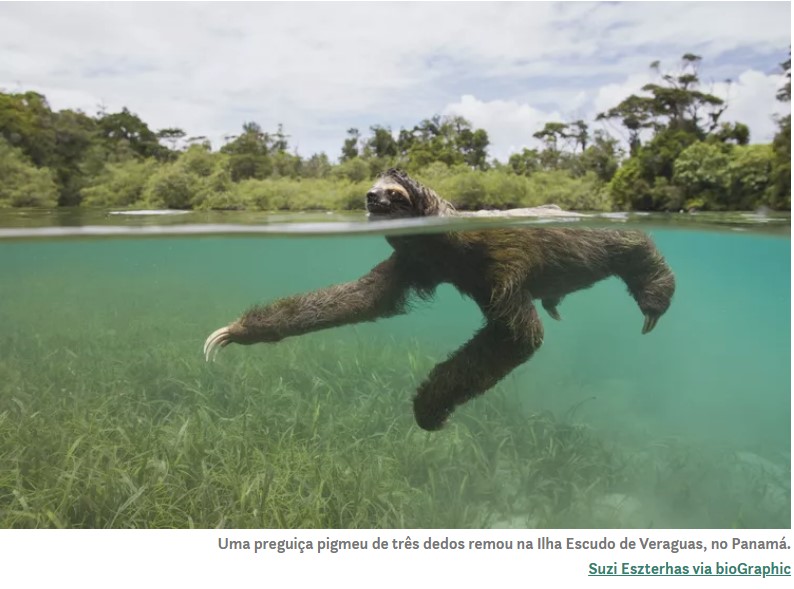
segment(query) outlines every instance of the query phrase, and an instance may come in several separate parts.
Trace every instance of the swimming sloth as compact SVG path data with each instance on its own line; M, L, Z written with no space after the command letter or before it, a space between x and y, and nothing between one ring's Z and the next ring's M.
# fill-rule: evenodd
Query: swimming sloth
M516 367L529 359L544 341L544 329L536 307L537 302L556 320L561 319L558 308L565 296L613 275L623 280L644 316L643 334L650 332L669 307L675 288L674 274L648 236L636 231L576 228L498 228L483 230L389 236L385 238L394 250L391 256L358 280L276 300L266 305L255 306L232 323L213 332L205 342L204 351L207 361L229 343L246 344L273 342L322 329L398 315L408 311L410 298L430 299L438 285L447 282L475 301L484 315L484 324L467 343L434 367L413 398L416 423L426 430L439 430L456 407L491 388ZM390 169L381 175L366 195L366 206L371 219L456 215L452 205L399 169Z

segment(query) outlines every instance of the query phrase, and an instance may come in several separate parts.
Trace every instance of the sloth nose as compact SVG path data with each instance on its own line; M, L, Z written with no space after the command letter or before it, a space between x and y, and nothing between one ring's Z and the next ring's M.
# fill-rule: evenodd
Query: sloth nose
M367 203L373 205L387 206L389 203L389 201L382 192L375 191L371 191L367 193Z

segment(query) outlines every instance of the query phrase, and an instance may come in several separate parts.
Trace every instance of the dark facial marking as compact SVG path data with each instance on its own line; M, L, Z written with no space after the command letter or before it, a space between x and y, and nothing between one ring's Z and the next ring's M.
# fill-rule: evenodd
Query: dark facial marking
M387 175L378 179L375 184L366 195L366 200L367 210L371 213L381 215L407 215L411 213L413 207L409 194L403 187Z

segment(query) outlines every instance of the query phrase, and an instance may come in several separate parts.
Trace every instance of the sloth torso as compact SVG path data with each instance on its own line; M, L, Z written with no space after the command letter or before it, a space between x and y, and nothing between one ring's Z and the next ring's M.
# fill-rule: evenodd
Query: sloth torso
M518 291L529 294L532 299L560 299L569 293L589 287L608 276L619 273L621 263L633 248L646 242L648 238L639 232L566 228L521 228L457 232L407 236L393 236L386 238L397 253L405 270L416 282L419 289L429 290L441 283L450 283L483 306L501 296Z

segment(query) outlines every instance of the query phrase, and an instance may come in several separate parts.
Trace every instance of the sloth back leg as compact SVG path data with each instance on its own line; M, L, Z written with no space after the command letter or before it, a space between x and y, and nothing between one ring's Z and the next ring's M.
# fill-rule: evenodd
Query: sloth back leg
M447 360L436 365L419 389L414 400L414 411L417 424L424 429L432 431L440 428L457 405L462 404L490 389L515 368L529 359L543 342L543 327L534 305L529 300L509 322L499 319L492 319L465 344L451 355Z

